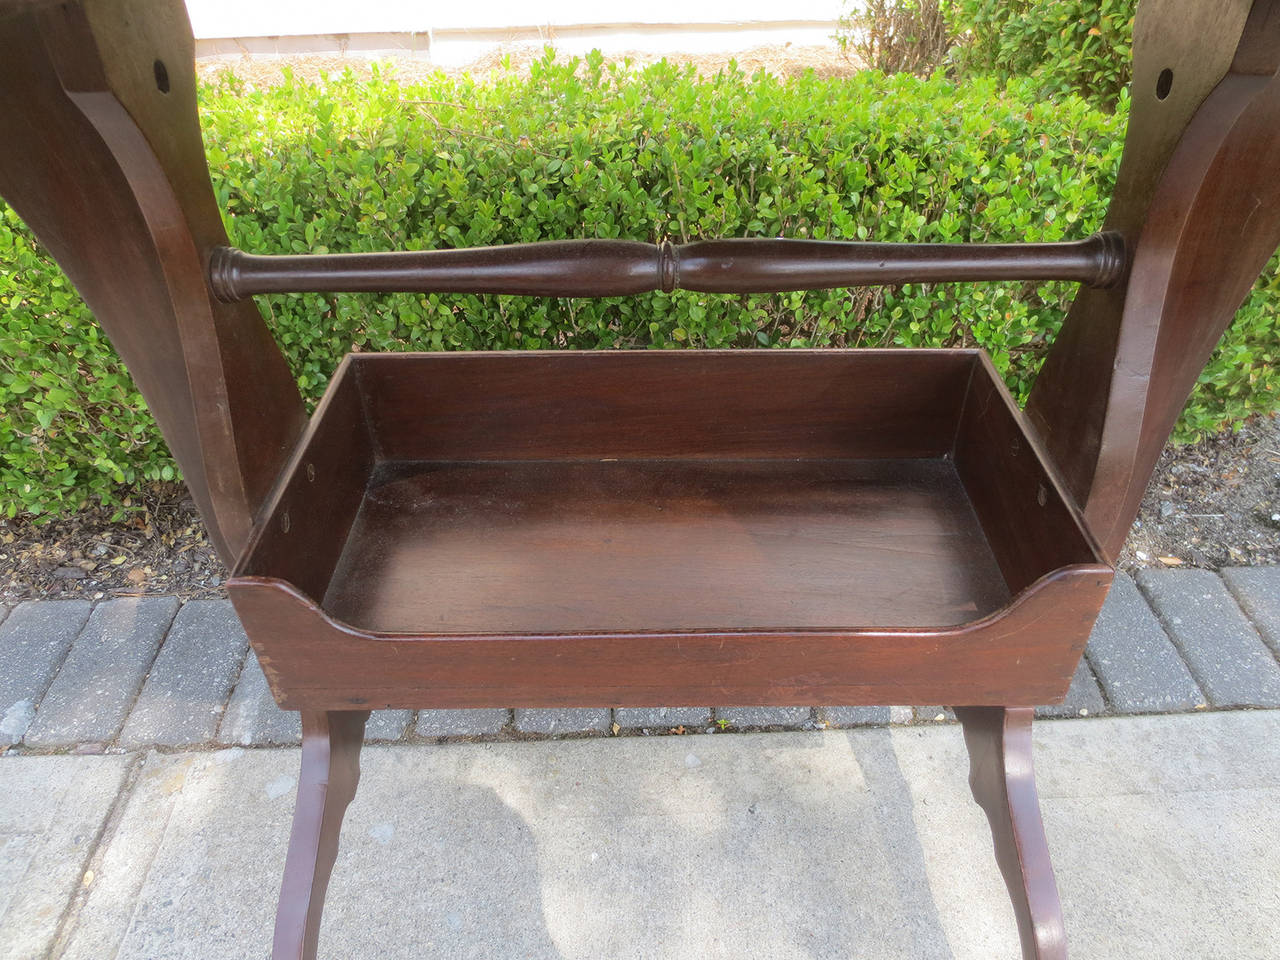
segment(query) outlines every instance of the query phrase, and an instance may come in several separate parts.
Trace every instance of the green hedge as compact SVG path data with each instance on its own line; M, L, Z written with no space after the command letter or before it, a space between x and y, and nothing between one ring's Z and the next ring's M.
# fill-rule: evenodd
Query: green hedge
M1105 109L1114 109L1131 81L1133 19L1138 0L951 0L948 9L948 24L957 37L949 59L963 74L988 73L1005 80L1014 77L1032 77L1046 96L1074 93Z
M202 89L206 141L215 185L234 244L255 252L428 248L579 237L647 239L746 236L945 241L1051 240L1084 237L1100 224L1120 155L1124 111L1111 116L1072 96L1048 103L1033 82L983 80L963 85L869 72L850 79L780 78L731 72L705 80L666 63L629 73L589 57L586 63L540 61L526 80L511 76L488 83L441 78L409 87L386 75L256 90L229 79ZM280 296L260 301L308 400L317 398L341 355L348 350L983 345L1016 393L1023 395L1075 289L1054 283L915 286L768 296L711 296L688 292L599 301L465 296ZM8 515L64 513L90 499L119 504L122 483L173 477L174 465L124 370L67 282L7 208L0 224L0 492ZM1181 424L1183 438L1277 405L1275 279L1269 291L1260 285L1211 365Z

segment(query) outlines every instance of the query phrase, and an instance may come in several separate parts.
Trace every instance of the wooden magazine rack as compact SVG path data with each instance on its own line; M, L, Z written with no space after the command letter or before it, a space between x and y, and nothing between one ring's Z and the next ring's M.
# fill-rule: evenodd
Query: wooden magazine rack
M209 180L197 118L190 29L180 0L9 0L0 6L0 190L66 270L127 363L181 466L222 558L235 570L228 589L280 705L303 713L302 772L273 945L276 960L315 957L321 907L371 708L954 703L971 754L971 787L988 816L1028 958L1064 958L1066 937L1034 788L1030 750L1032 706L1064 697L1157 456L1218 338L1280 240L1280 0L1143 0L1136 23L1132 115L1116 193L1102 233L1071 244L921 245L730 239L675 245L586 240L467 250L324 256L253 256L229 248ZM583 352L347 356L311 418L251 296L284 291L422 291L594 297L679 288L731 294L892 282L1073 279L1083 284L1022 414L981 350Z

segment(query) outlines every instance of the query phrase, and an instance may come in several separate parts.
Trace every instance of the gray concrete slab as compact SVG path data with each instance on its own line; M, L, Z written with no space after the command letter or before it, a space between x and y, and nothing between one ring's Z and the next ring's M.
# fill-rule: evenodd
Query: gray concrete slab
M1098 716L1105 712L1105 705L1101 691L1087 660L1082 657L1077 667L1063 703L1058 705L1036 707L1036 718L1060 718Z
M1212 572L1203 570L1144 570L1138 574L1138 583L1212 705L1219 707L1259 706L1280 707L1280 664L1244 615L1220 578Z
M320 942L322 956L401 958L732 958L949 958L971 960L1017 955L1016 932L982 814L967 794L967 760L958 727L938 726L688 738L626 738L365 748L361 789L348 814ZM1127 956L1219 956L1271 960L1280 937L1280 894L1274 882L1280 838L1280 711L1038 723L1036 760L1047 827L1066 907L1073 960ZM226 752L151 757L101 861L99 876L67 926L65 960L265 957L297 776L297 750Z
M711 724L711 707L656 707L654 708L618 708L614 710L616 724L625 729L657 729L664 730L680 726L704 728Z
M90 603L79 600L29 601L18 604L0 625L0 747L20 742L34 719L37 705L44 695L90 613Z
M1089 639L1086 655L1114 712L1131 714L1182 711L1205 706L1207 701L1182 658L1131 577L1118 572Z
M223 717L217 738L219 743L243 746L286 745L301 743L301 722L298 712L281 710L275 701L254 651L250 650Z
M830 706L818 708L818 719L830 728L840 728L888 724L891 720L891 708L887 706Z
M1280 565L1272 566L1227 568L1222 570L1221 574L1230 591L1255 628L1277 656L1280 656Z
M456 736L477 736L495 734L511 722L511 711L504 708L479 708L475 709L444 709L419 711L414 731L421 737L438 738Z
M601 732L609 730L612 722L611 710L607 708L557 708L553 709L515 709L514 714L514 726L517 731L550 735L589 732Z
M29 960L46 956L54 940L65 909L77 889L94 881L85 870L127 771L128 759L123 757L10 757L0 758L0 886L0 960Z
M49 748L88 742L108 742L117 736L151 666L163 638L178 609L179 601L173 597L132 597L107 600L95 606L41 702L23 741L29 746Z
M813 711L812 707L788 707L731 706L714 708L716 721L725 720L733 728L744 729L770 727L779 727L798 728L813 721Z
M177 613L120 736L119 744L130 749L151 744L174 747L211 742L248 649L248 639L228 599L189 600Z

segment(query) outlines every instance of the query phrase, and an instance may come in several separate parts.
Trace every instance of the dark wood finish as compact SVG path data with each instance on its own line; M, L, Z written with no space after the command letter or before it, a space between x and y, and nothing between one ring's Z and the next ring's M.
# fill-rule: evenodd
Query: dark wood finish
M238 577L229 586L238 614L252 638L277 701L287 709L380 709L385 707L612 706L695 705L709 702L790 705L807 703L882 704L895 701L991 704L1060 702L1111 580L1110 567L1081 564L1050 573L989 617L951 627L740 630L629 633L501 634L383 634L339 622L289 583L266 577Z
M1000 702L1062 697L1111 576L991 365L976 351L862 350L354 355L347 358L230 588L280 702L294 707L629 704L676 698L684 702ZM353 451L340 478L331 474L334 449ZM1020 647L1037 651L1015 668L1005 662ZM324 679L345 661L340 681Z
M303 744L298 790L274 932L272 960L315 960L323 906L330 876L336 859L343 816L356 791L360 775L359 756L369 711L302 711Z
M961 723L970 759L970 786L976 800L987 815L993 838L997 861L1010 894L1018 924L1024 960L1067 960L1066 935L1058 892L1040 812L1034 776L1031 733L1034 710L1029 707L956 706L955 712Z
M197 115L190 31L182 4L115 0L109 3L66 3L0 21L0 190L68 274L125 361L175 455L222 558L232 564L248 539L252 523L305 422L304 409L291 375L253 304L219 304L206 289L207 251L228 243L208 179ZM155 61L168 63L169 90L157 89Z
M712 293L777 292L877 284L994 280L1072 280L1103 288L1117 283L1124 270L1124 247L1118 234L1104 234L1073 242L1025 244L906 244L747 238L701 241L680 245L611 240L553 241L469 249L321 255L253 255L231 248L215 249L210 260L210 286L219 298L229 302L260 294L298 292L453 292L547 296L615 296L682 289Z
M1027 409L1109 557L1121 549L1155 463L1200 372L1226 326L1280 240L1280 12L1277 0L1232 0L1208 5L1194 0L1158 0L1142 3L1135 26L1135 81L1130 133L1107 229L1120 232L1133 255L1128 285L1110 292L1082 291L1053 347L1030 398ZM1156 95L1157 76L1171 67L1174 79L1167 99Z
M303 771L277 926L275 958L312 957L343 812L355 789L365 710L373 707L960 702L974 792L990 818L998 858L1019 918L1026 959L1065 956L1061 916L1036 801L1030 751L1031 705L1063 696L1111 577L1111 567L1158 454L1210 350L1280 238L1280 0L1142 0L1135 26L1134 96L1124 160L1103 234L1073 244L946 246L728 239L682 245L580 240L490 249L307 257L257 257L229 249L201 151L188 25L179 0L9 0L0 14L0 190L68 272L133 373L179 462L222 557L237 570L229 589L279 702L304 711ZM348 357L309 425L289 371L254 306L233 301L259 291L430 290L569 296L665 291L742 292L917 281L1053 278L1086 283L1047 358L1023 419L984 355L967 351Z

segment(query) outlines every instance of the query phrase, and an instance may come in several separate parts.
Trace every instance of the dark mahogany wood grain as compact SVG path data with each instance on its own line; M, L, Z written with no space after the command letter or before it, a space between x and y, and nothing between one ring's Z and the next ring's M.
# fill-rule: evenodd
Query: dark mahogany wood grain
M992 367L973 351L798 351L355 355L346 359L230 587L246 621L267 673L288 705L330 708L380 705L379 696L422 705L639 703L661 696L773 703L816 696L834 703L901 698L909 688L928 701L1009 702L1025 695L1051 700L1063 695L1110 577L1078 515L1067 501ZM1012 670L980 657L960 666L992 633L1011 643L1009 625L966 628L1011 613L1011 597L1056 574L1076 592L1045 639L1019 634L1023 643L1055 645ZM320 624L329 636L343 623L366 642L324 700L288 692L301 662L316 664L313 637ZM279 624L261 610L271 597L290 607ZM1020 598L1026 622L1039 622L1038 600ZM339 685L358 692L333 700Z
M238 576L229 581L229 592L279 703L289 709L338 709L398 707L611 706L694 705L707 702L788 705L807 703L880 704L898 701L985 704L1031 704L1061 701L1112 578L1110 567L1082 563L1048 575L989 618L949 628L681 632L677 633L423 636L374 633L337 622L290 584L266 577Z
M359 757L368 711L303 711L302 716L302 760L294 815L274 931L272 960L315 960L325 895L338 850L341 825L345 811L355 794L360 776Z
M1026 707L1007 707L956 706L955 712L962 725L970 759L970 785L975 798L988 817L997 860L1009 892L1019 928L1023 960L1067 960L1065 924L1042 821L1034 775L1031 735L1034 709Z
M374 474L327 593L316 594L335 618L379 632L484 633L626 632L882 625L933 626L965 623L996 611L1010 596L950 459L901 460L664 460L387 463Z
M0 192L61 264L122 356L177 458L222 558L232 564L249 538L251 526L305 420L301 400L282 357L253 304L219 304L206 289L206 252L227 242L208 178L197 116L190 30L181 4L122 0L110 3L66 3L0 22ZM168 61L168 91L157 89L155 61Z
M977 351L866 350L860 351L635 351L361 355L352 360L381 457L390 460L701 457L708 458L940 457L952 448L964 391L977 363Z
M1280 241L1280 134L1280 79L1280 5L1274 0L1233 0L1207 5L1196 0L1143 0L1135 24L1133 106L1124 159L1106 229L1122 233L1133 264L1127 284L1111 291L1082 290L1048 357L1029 399L1028 412L1108 555L1115 557L1122 545L1160 451L1219 336ZM1168 69L1173 79L1167 97L1158 97L1157 80Z
M1118 234L1107 234L1071 242L1028 244L926 244L820 241L797 239L745 238L699 241L682 245L642 243L618 240L572 240L450 250L308 255L254 255L231 248L215 249L210 260L210 285L219 298L229 302L260 294L299 292L455 292L544 296L614 296L681 289L713 293L776 292L876 284L993 280L1071 280L1105 288L1117 282L1124 271L1123 244Z

